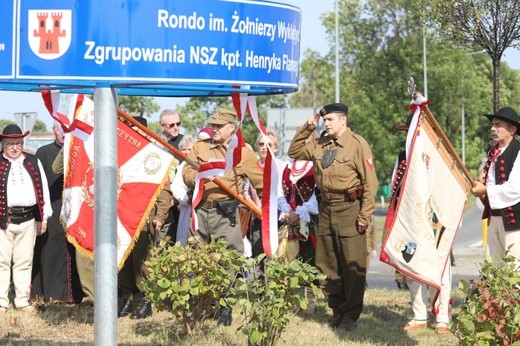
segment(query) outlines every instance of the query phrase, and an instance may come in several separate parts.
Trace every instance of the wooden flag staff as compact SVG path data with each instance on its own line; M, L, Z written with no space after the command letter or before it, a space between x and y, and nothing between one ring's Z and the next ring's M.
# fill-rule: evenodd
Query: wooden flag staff
M117 112L119 116L120 116L130 123L138 128L155 141L160 144L164 147L178 156L188 164L198 171L199 165L198 163L190 159L179 150L173 146L164 139L159 136L137 121L130 115L118 108ZM240 195L234 191L229 188L223 181L215 177L213 181L216 184L230 196L236 199L242 204L252 211L259 217L261 217L262 213L260 209L256 205L245 199Z
M427 106L423 109L427 117L433 128L442 140L444 144L459 167L464 175L470 183L474 180L462 161L456 152L450 141L443 131L439 124ZM418 96L414 96L414 98Z
M471 189L472 183L474 180L464 164L456 152L450 141L429 109L426 104L423 109L433 128L437 133L444 143L453 158L459 167L466 178L470 183L469 189ZM416 91L416 87L415 82L413 77L409 77L407 90L408 94L412 97L414 101L420 96L422 96L422 94Z

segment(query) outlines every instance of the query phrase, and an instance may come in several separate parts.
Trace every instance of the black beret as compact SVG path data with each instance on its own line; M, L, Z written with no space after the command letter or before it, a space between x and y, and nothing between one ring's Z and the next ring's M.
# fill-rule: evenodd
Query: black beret
M142 125L146 127L148 126L147 119L141 116L136 116L132 118L135 118L133 119L137 121Z
M320 116L324 116L331 113L342 113L346 115L348 114L348 106L342 103L333 103L325 106L320 110Z

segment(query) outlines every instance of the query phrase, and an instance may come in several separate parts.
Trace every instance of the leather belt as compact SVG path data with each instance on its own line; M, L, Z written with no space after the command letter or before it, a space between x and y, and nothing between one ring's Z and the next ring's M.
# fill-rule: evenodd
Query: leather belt
M35 217L35 213L34 213L36 205L29 207L16 207L16 206L8 208L8 223L16 224L20 224L24 222L28 221L34 218Z
M352 202L356 200L361 198L364 190L362 185L355 185L357 186L341 191L329 191L331 192L323 191L320 192L320 198L325 202L329 204L339 203L346 202Z
M227 200L205 200L200 203L200 204L203 208L210 209L215 208L217 207L219 202L229 201Z
M490 209L490 215L493 216L501 216L501 210L497 209L498 210Z

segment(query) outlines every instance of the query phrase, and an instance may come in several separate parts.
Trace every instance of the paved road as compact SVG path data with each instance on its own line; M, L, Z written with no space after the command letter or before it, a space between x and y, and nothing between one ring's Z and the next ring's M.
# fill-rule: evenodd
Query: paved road
M475 207L467 210L463 216L462 227L457 234L453 247L453 251L455 258L455 265L452 269L453 287L456 287L459 281L472 279L478 277L478 264L484 259L485 251L481 245L481 211ZM368 287L391 288L397 289L394 279L394 268L379 261L379 259L372 259L370 265L367 277ZM378 209L377 215L384 214L384 210Z

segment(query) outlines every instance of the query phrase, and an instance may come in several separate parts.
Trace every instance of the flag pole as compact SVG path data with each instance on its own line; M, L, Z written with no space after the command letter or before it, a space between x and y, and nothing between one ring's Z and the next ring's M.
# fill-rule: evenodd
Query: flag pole
M445 134L437 121L427 106L425 106L424 111L432 125L432 126L444 143L453 158L459 166L462 172L470 183L470 188L471 190L471 185L474 179L473 178L460 158L449 140Z
M122 110L123 109L118 108L117 111L118 115L120 116L130 123L138 128L146 134L164 147L178 156L188 164L198 171L199 168L199 164L189 158L183 153L178 149L173 146L165 140L133 118L133 117ZM234 191L229 188L224 182L217 177L215 177L213 181L215 183L221 188L230 196L238 200L242 204L252 211L259 217L261 217L262 213L260 209L256 205L245 199L240 195Z

